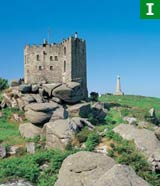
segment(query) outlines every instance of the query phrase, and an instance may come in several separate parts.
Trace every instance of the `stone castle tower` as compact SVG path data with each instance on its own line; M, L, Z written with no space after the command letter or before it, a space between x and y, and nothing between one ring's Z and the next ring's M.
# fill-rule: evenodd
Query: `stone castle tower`
M59 43L49 43L45 40L43 44L38 46L34 45L33 46L27 45L24 50L24 75L25 73L24 79L25 83L30 84L36 84L40 82L45 81L48 83L63 83L72 82L72 81L81 83L81 87L82 87L84 93L87 97L87 81L86 58L86 44L85 40L78 38L78 34L76 32L74 37L72 37L72 36L58 44Z

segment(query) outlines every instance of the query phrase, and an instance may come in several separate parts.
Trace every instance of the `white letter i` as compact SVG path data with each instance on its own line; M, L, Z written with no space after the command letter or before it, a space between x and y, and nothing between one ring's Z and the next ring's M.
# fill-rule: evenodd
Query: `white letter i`
M154 5L154 3L146 3L146 4L148 7L148 12L149 13L145 14L151 16L155 14L152 12L152 8Z

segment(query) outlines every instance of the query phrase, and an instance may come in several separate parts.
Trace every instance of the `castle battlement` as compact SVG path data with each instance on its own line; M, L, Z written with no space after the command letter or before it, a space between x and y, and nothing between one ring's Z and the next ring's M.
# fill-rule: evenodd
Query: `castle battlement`
M86 72L87 74L86 67L86 43L84 39L82 39L78 38L78 34L76 32L74 37L72 36L64 40L64 38L61 43L49 43L45 40L44 40L43 44L38 45L32 44L34 45L26 45L24 49L24 67L25 75L24 80L25 78L25 83L34 84L38 83L42 81L45 81L49 83L65 83L73 81L80 82L84 90L84 92L87 92L87 77Z
M48 43L45 45L51 47L56 45L59 46L64 44L64 43L69 41L70 40L77 40L77 41L85 43L85 40L83 39L78 38L74 38L73 36L70 37L66 39L64 39L60 42L62 43ZM28 44L24 47L27 48L34 48L45 47L43 45L45 44L38 44L40 45L34 44L30 45L32 44Z

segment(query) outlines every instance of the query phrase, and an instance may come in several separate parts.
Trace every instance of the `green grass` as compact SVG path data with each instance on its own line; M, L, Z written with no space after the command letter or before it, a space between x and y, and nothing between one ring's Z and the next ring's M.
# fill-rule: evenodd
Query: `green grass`
M121 105L122 106L136 107L144 109L149 109L154 108L158 110L160 110L160 98L147 97L141 96L127 95L123 96L107 95L102 95L99 99L100 101L108 103L117 103Z
M10 118L12 113L17 113L21 114L21 112L14 109L10 109L6 108L8 109L4 109L2 110L3 114L3 116L4 117L0 118L0 141L6 143L4 144L13 145L19 144L17 145L24 144L25 141L21 136L18 129L19 127L19 125L15 122L11 121Z
M123 123L123 122L120 110L116 110L112 108L111 110L110 108L110 112L109 110L108 114L105 119L106 121L106 123L111 124L118 124Z
M124 116L134 117L138 119L140 121L147 121L147 119L146 119L149 115L149 111L152 107L153 108L155 109L157 118L160 119L160 98L147 97L141 96L127 95L123 96L109 95L102 95L99 99L99 101L106 103L106 107L109 108L108 119L106 120L117 123L120 123L124 120L122 120Z
M70 151L66 151L50 150L47 150L43 151L34 153L36 154L30 155L26 155L22 157L17 157L6 159L2 161L0 161L0 183L3 183L13 179L22 178L23 178L34 183L38 186L49 186L54 185L54 184L57 179L57 175L63 161L66 157L75 152ZM45 163L47 163L48 167L45 171L41 174L40 166L44 164Z

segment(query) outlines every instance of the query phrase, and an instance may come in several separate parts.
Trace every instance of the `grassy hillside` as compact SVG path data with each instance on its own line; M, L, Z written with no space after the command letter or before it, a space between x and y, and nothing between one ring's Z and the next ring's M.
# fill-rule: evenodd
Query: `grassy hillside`
M121 105L122 106L137 107L143 109L149 109L154 108L160 110L160 98L148 97L141 96L127 95L123 96L107 95L102 95L99 99L100 101L110 103L116 103Z
M137 118L137 122L146 120L146 116L151 108L155 108L157 116L159 117L160 109L160 98L155 98L139 96L124 96L104 95L99 98L99 101L104 102L107 109L108 107L108 113L103 123L96 123L96 129L92 131L85 127L80 132L76 134L74 143L68 146L65 151L49 150L44 149L41 145L40 141L36 142L36 153L33 155L31 155L26 152L25 145L26 140L20 136L20 134L18 130L19 124L13 120L13 114L17 114L23 117L24 113L19 111L15 109L9 109L7 108L2 110L3 115L0 119L0 143L2 142L5 146L9 147L13 145L21 145L25 151L19 153L13 156L4 159L0 159L0 184L6 181L18 178L23 178L34 183L35 185L40 186L48 186L53 185L57 179L58 172L64 159L69 155L78 151L83 149L77 149L80 145L85 144L86 148L82 150L93 151L98 145L106 146L108 150L108 155L115 159L117 163L129 165L136 171L136 173L148 182L153 186L159 186L160 180L160 173L157 174L151 171L151 168L146 159L142 153L138 151L133 141L124 140L117 134L113 132L113 128L121 123L125 123L124 118L126 116L133 117ZM145 126L150 130L154 130L154 124L149 121L149 125ZM41 167L45 164L48 166L42 174ZM74 147L76 145L76 150Z
M149 118L149 110L154 107L157 118L160 119L160 98L149 97L139 96L129 95L121 96L109 95L105 94L107 95L102 95L98 100L104 103L105 103L105 107L109 109L109 114L108 112L107 120L108 122L113 124L116 123L122 123L123 121L123 117L127 116L136 118L140 121L145 121L148 116Z
M0 118L0 142L4 143L8 145L14 145L18 144L19 145L23 145L25 141L21 136L18 129L19 128L19 124L13 120L12 121L12 116L13 114L17 114L22 115L23 113L15 109L9 109L5 108L7 109L3 109L2 113L3 117Z

